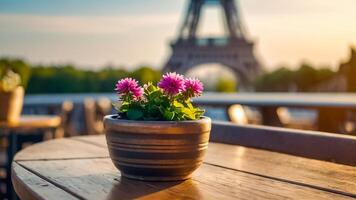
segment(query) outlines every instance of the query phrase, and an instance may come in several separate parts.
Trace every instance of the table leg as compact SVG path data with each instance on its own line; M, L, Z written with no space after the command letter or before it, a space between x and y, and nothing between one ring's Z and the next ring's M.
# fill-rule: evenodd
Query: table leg
M16 200L17 198L17 196L14 191L11 180L11 164L13 160L14 156L18 150L19 150L20 146L18 142L18 135L14 132L10 132L8 136L8 139L9 145L7 149L7 160L6 175L7 195L6 195L9 200Z
M6 173L7 195L6 195L9 200L17 200L18 198L16 194L12 185L11 178L11 164L13 160L16 153L21 150L24 143L29 142L34 143L43 141L44 132L40 132L31 134L23 134L25 135L14 133L16 132L12 132L8 135L8 139L9 145L7 151L7 157L8 155Z
M283 125L279 118L277 112L277 108L279 107L261 107L260 110L262 118L262 123L263 125L272 126L282 127Z

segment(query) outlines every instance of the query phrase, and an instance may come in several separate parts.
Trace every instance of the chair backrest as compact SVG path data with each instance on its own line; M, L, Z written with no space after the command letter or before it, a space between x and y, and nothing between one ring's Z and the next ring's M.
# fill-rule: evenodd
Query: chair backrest
M107 115L111 113L112 111L112 107L111 100L109 98L103 97L104 98L99 98L96 102L96 117L98 121L102 121L105 115Z
M60 117L61 115L61 126L63 130L63 136L68 137L76 135L76 132L74 127L73 126L72 121L74 109L74 104L70 101L65 101L62 103Z
M91 98L87 98L89 99L85 99L83 103L84 110L85 128L85 133L89 135L97 134L96 133L96 126L95 128L96 120L96 109L95 100Z
M84 100L84 110L86 129L86 134L92 135L93 134L103 134L104 127L103 126L103 117L111 112L112 108L110 99L106 98L101 98L96 101L93 99L88 98Z
M239 145L249 147L269 150L303 157L310 158L355 166L356 166L356 137L352 136L342 135L323 132L298 130L263 126L248 125L244 126L235 125L235 124L227 122L213 122L210 140L216 142Z

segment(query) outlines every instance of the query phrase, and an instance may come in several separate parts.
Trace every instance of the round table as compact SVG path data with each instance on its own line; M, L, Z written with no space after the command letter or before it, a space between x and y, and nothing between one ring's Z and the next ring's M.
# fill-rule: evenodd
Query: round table
M0 122L0 132L2 136L6 137L8 141L7 152L7 162L4 167L6 168L7 174L6 178L7 192L6 197L14 199L14 193L12 188L11 179L11 163L15 154L22 149L22 145L25 143L30 143L39 142L43 141L44 136L46 132L50 131L54 134L54 129L58 128L61 124L61 119L59 116L43 115L24 115L20 117L19 121L10 123L8 122Z
M84 136L51 140L30 146L17 153L12 164L12 181L17 194L23 200L45 199L58 200L86 199L91 200L140 199L283 199L341 199L356 197L356 167L337 164L294 156L280 153L234 145L221 144L210 142L203 164L194 173L192 179L179 182L149 182L139 181L123 178L113 164L109 155L104 134L98 136Z

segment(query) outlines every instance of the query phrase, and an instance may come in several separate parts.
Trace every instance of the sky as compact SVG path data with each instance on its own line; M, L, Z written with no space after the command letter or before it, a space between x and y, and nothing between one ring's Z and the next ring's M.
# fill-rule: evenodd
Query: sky
M59 1L47 0L0 0L0 56L7 56L24 58L32 63L42 63L47 64L70 63L83 67L93 69L107 65L118 65L130 68L145 64L160 68L171 53L169 42L175 39L183 16L187 0L63 0ZM243 20L248 32L248 38L255 41L255 53L268 70L283 65L295 67L303 60L319 66L331 66L336 68L339 62L347 59L350 46L356 46L356 0L240 0L239 4ZM218 36L223 33L220 9L208 8L203 14L202 23L198 31L200 36Z

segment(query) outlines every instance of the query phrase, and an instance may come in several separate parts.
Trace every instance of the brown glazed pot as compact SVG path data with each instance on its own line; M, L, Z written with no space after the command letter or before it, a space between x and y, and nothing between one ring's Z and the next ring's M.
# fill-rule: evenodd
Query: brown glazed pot
M0 92L0 121L4 122L14 123L18 122L22 110L23 104L24 95L24 91L23 87L17 87L14 91L10 92Z
M110 156L114 164L121 172L122 176L129 178L150 181L167 181L184 180L190 178L192 173L201 165L208 145L211 126L211 119L207 117L202 117L201 119L192 121L139 121L119 119L117 115L109 115L104 117L104 124Z

